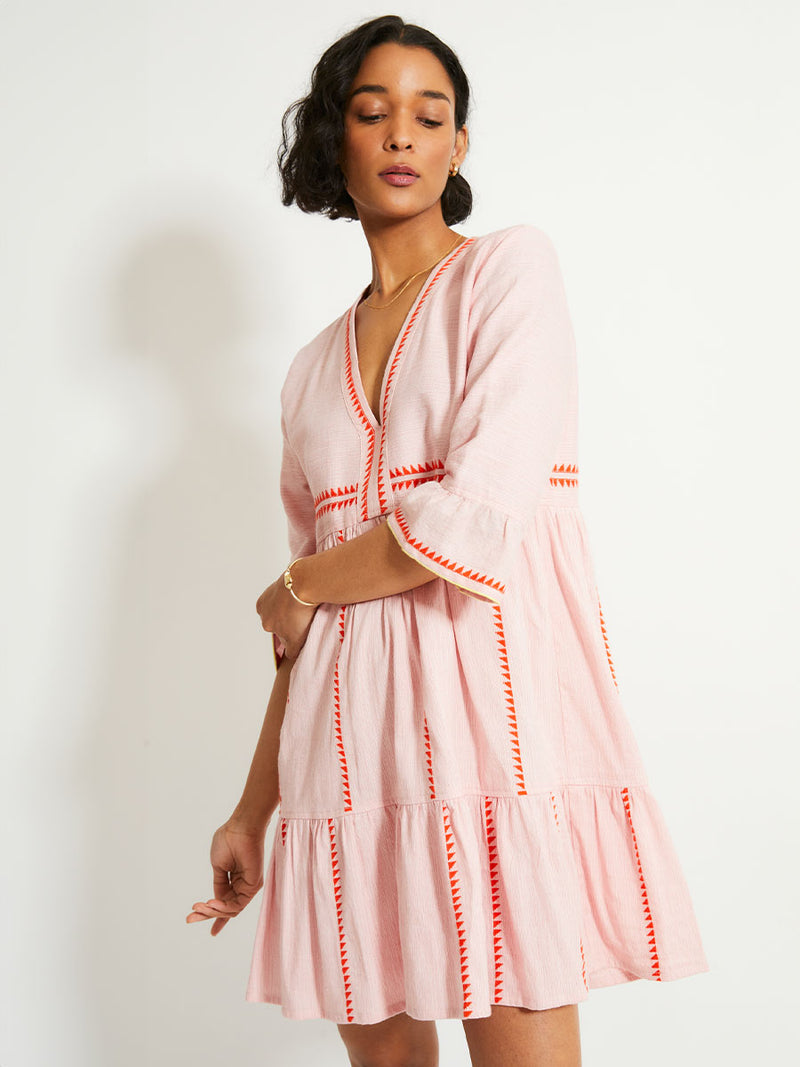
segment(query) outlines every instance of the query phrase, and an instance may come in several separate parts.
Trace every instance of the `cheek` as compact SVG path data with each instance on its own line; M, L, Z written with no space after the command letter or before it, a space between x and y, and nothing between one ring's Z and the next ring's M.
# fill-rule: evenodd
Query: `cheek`
M357 168L370 166L375 157L380 151L381 145L375 135L374 131L370 131L367 127L362 127L348 131L343 140L343 150L351 165Z
M449 146L445 145L438 148L428 156L428 168L432 175L436 176L437 180L445 176L450 165L451 153Z
M445 131L440 130L435 137L431 138L430 145L431 157L443 165L449 163L453 148L453 142L449 133Z

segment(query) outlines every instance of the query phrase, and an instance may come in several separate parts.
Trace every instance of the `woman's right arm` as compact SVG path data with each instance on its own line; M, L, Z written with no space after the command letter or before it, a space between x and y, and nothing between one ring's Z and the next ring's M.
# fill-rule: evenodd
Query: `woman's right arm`
M240 913L263 885L264 840L268 824L278 804L278 765L279 737L287 702L290 674L295 660L284 655L277 671L261 731L243 793L231 816L213 835L210 855L213 873L214 898L195 902L186 918L187 924L212 918L211 935L216 936L231 918Z
M260 734L242 795L228 821L232 826L248 832L264 834L271 818L279 803L278 770L279 736L286 708L290 672L296 660L284 655L277 670Z

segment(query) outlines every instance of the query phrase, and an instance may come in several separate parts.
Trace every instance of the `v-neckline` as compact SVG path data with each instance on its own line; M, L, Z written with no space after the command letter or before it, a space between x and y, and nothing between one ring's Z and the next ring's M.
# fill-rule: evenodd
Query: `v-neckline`
M476 237L468 236L449 253L444 256L431 267L398 331L386 362L382 379L378 406L379 414L383 414L389 375L400 345L414 316L424 297L439 277L439 270L444 262L456 255L466 246L474 241ZM367 398L361 375L356 337L356 310L369 288L369 285L362 289L350 309L348 316L349 343L351 372L359 398L359 402L373 429L381 434L384 424L375 415ZM430 275L437 271L432 280Z

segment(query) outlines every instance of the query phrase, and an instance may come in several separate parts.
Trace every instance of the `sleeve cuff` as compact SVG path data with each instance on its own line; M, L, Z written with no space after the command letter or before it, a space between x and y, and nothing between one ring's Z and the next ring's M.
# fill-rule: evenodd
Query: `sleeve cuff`
M498 604L502 603L507 592L523 536L523 526L517 518L505 515L489 504L454 493L431 481L411 491L387 516L387 524L402 550L426 568L471 596Z

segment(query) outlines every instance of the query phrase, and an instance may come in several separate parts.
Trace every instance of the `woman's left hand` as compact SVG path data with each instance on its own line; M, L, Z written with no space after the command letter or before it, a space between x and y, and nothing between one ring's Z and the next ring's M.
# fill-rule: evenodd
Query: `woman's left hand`
M262 626L265 631L275 633L284 645L287 657L294 659L302 648L306 639L318 605L308 606L299 603L286 587L282 576L267 587L257 600L256 609L262 621Z

